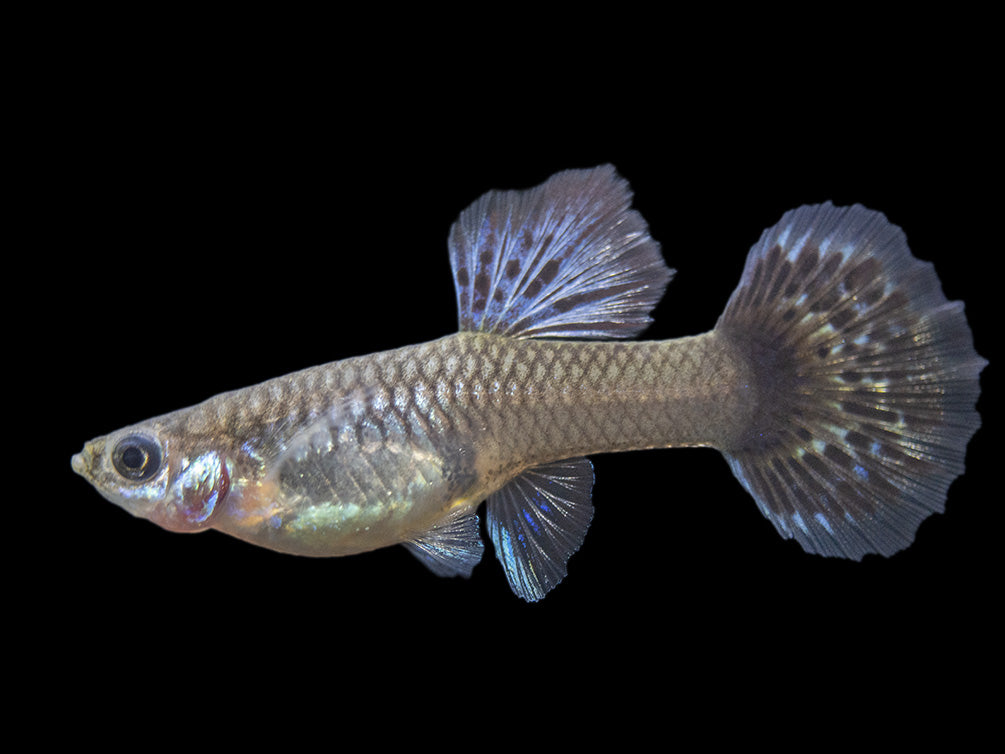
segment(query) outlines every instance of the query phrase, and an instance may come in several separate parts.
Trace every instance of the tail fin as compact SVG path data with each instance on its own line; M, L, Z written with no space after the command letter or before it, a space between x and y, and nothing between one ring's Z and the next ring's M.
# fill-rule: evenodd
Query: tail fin
M965 449L981 422L975 406L979 391L979 374L986 362L975 351L961 302L947 302L932 264L913 258L902 231L881 214L858 206L837 208L829 203L790 211L751 248L741 280L715 330L749 353L759 380L760 403L751 429L735 447L723 449L734 473L784 538L795 538L808 552L859 559L869 552L890 555L908 546L924 518L943 509L949 484L964 471Z

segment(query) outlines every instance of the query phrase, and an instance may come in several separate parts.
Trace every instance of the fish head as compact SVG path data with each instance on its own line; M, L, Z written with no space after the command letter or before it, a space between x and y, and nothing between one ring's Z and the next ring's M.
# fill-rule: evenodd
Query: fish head
M147 519L170 531L179 532L202 531L210 527L230 488L230 465L217 451L195 448L172 437L170 432L154 423L129 427L87 442L82 451L72 457L71 464L74 471L84 477L106 499L138 517Z

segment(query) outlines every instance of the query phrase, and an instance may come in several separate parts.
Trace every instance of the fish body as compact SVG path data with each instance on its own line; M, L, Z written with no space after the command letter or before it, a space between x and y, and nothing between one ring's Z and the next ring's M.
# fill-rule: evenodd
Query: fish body
M462 332L430 342L314 367L242 390L221 394L197 406L125 429L101 443L103 447L148 432L164 440L163 454L184 464L208 458L221 483L202 487L208 496L227 478L226 504L212 511L162 518L161 525L181 532L213 527L270 548L306 555L344 555L406 541L422 534L451 512L469 512L493 492L529 468L584 455L646 448L727 444L737 418L752 405L750 376L742 372L743 363L713 334L662 342L589 342L525 340L487 333ZM163 480L185 475L164 466ZM105 448L92 445L85 453L96 458Z
M871 551L889 555L909 544L920 521L943 506L948 485L962 470L966 444L980 422L974 409L982 360L974 351L961 304L945 301L931 266L912 258L900 230L864 208L807 207L788 214L752 248L742 280L714 331L669 341L633 341L672 276L640 215L631 209L628 185L608 166L559 174L530 192L491 192L465 211L451 230L450 247L461 331L434 341L305 369L91 440L72 463L111 502L173 531L219 530L260 546L310 557L346 555L403 543L437 574L468 575L483 553L476 510L487 499L487 529L514 591L526 600L540 599L561 580L592 519L592 454L649 448L707 446L718 448L776 528L812 552L858 558Z

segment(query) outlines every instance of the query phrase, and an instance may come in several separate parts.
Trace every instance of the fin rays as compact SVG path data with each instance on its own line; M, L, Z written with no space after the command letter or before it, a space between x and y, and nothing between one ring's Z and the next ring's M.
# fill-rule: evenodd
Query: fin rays
M635 336L650 323L649 312L658 302L672 275L640 214L630 209L631 191L610 165L588 170L572 170L556 174L543 184L527 191L489 192L463 212L450 231L449 249L458 303L460 328L523 337L621 338Z
M489 498L487 509L488 530L511 587L516 594L529 602L541 599L565 577L568 559L580 548L592 518L593 509L591 497L594 476L592 465L585 457L543 465L526 471Z
M759 412L744 442L724 450L735 474L783 536L797 539L807 551L859 559L869 551L889 555L907 546L924 517L943 510L947 487L963 470L966 445L980 423L974 406L979 392L978 374L985 363L975 352L961 304L945 300L932 265L913 258L902 232L881 215L858 206L840 209L828 204L788 212L752 249L741 280L716 328L749 353L761 376Z
M438 576L455 576L470 577L474 567L480 562L484 548L479 531L479 520L477 515L471 514L452 519L421 537L404 543L404 547Z

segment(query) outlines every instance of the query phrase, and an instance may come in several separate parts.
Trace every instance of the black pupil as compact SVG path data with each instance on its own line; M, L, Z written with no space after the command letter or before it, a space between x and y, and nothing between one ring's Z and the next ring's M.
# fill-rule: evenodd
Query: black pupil
M136 470L141 470L146 463L148 457L147 453L137 446L132 446L125 449L122 454L122 461L128 468Z

